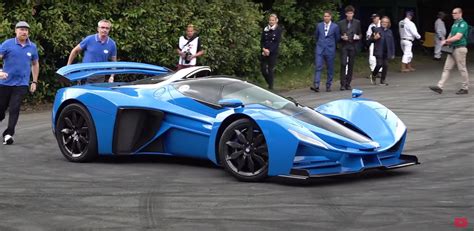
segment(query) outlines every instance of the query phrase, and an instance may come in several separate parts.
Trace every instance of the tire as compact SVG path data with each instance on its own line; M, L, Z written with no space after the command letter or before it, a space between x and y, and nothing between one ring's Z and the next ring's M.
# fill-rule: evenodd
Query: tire
M234 121L223 132L219 142L219 159L226 170L240 181L253 182L263 181L268 175L268 150L264 135L259 127L251 120L245 118Z
M66 106L61 112L56 123L56 130L55 132L59 147L63 155L71 162L86 162L94 160L98 156L97 147L97 139L95 126L87 109L80 104L74 103Z

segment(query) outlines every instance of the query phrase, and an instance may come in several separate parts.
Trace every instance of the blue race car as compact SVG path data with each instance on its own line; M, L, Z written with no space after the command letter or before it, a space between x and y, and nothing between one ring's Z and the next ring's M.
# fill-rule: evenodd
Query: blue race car
M71 162L89 162L99 155L126 155L151 154L181 156L207 159L223 167L240 181L261 181L270 176L281 176L299 178L320 177L355 173L374 168L391 169L419 164L416 156L402 154L407 132L405 125L393 112L377 102L358 98L363 92L353 89L353 98L333 101L313 109L244 81L223 76L210 76L210 67L191 67L174 72L162 67L148 64L127 62L108 62L77 64L66 66L58 70L58 74L73 82L100 75L135 75L143 78L129 82L101 83L71 86L58 90L52 113L52 127L62 154Z

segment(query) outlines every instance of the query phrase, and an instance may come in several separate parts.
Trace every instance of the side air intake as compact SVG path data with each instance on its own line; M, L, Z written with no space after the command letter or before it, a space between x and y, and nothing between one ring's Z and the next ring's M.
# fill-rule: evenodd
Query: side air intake
M160 128L164 116L163 112L154 110L129 108L119 108L116 119L113 141L113 153L121 155L131 154L151 140Z

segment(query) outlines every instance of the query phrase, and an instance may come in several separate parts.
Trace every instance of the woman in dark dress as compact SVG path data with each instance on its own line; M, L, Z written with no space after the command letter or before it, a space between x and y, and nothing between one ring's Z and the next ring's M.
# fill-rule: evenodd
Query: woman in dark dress
M268 89L273 89L274 72L278 53L278 49L281 37L281 29L278 25L278 19L276 14L271 14L268 21L268 25L263 29L261 37L261 71L268 85Z
M371 83L375 85L376 83L376 76L380 69L383 68L381 75L380 85L389 85L386 81L386 77L388 69L388 59L394 59L395 55L395 51L394 38L392 31L389 29L391 25L390 19L386 16L381 19L381 27L375 28L372 38L370 39L374 44L374 55L376 58L376 66L370 76Z

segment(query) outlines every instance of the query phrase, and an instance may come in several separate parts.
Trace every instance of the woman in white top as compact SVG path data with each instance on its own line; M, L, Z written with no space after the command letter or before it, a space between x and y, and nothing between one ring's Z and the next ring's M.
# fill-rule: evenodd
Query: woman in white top
M380 27L380 17L379 15L375 13L376 14L372 14L371 19L372 19L372 23L370 24L366 33L367 38L367 41L370 40L374 30L374 28ZM369 47L369 65L372 73L376 65L376 58L374 55L374 45L372 42ZM380 73L382 70L381 68Z

